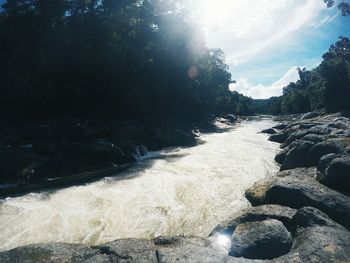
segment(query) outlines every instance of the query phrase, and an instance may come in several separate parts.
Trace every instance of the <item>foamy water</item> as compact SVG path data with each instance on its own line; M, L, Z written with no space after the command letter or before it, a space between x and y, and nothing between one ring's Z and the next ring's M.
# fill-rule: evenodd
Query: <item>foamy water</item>
M273 159L278 150L278 145L267 140L267 135L258 132L275 124L269 118L243 122L227 132L200 136L205 143L195 147L160 152L155 154L164 157L159 159L143 160L133 168L123 173L127 178L114 177L106 178L97 182L81 186L67 188L59 191L36 194L30 194L20 197L3 199L0 204L0 250L5 250L25 244L54 241L56 242L83 243L93 245L104 243L119 238L133 237L140 238L151 238L161 235L186 235L207 236L219 222L249 205L244 196L244 191L256 181L277 171L278 168Z

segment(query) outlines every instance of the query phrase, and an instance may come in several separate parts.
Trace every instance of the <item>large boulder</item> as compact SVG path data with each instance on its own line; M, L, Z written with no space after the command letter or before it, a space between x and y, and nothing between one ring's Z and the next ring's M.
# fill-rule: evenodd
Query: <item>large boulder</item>
M274 142L283 143L288 137L289 136L287 132L279 132L275 134L274 134L269 137L269 140Z
M313 146L313 142L304 141L300 141L300 143L294 147L287 153L285 158L281 167L281 170L291 169L299 167L307 167L311 166L309 160L308 156L310 148Z
M325 214L316 208L310 207L303 207L297 211L291 222L294 226L294 230L293 234L294 238L293 246L288 254L273 260L273 262L318 262L322 263L335 262L348 262L350 255L350 232L343 227L333 221Z
M287 176L282 178L277 178L271 181L267 182L263 180L255 184L255 188L258 190L259 194L254 196L249 193L254 192L254 188L247 190L246 196L253 204L277 204L287 206L294 208L300 208L306 206L312 206L317 208L326 213L332 219L350 229L350 198L321 184L314 179L304 180Z
M230 255L237 257L242 257L254 259L272 259L285 254L289 252L293 242L291 235L282 222L274 219L269 219L263 221L251 222L240 224L235 230L232 236L232 243L230 253Z
M337 153L341 152L341 149L340 148L335 142L331 141L322 141L324 142L320 142L310 148L308 155L308 159L311 166L312 165L316 166L322 156L332 153Z
M350 193L350 156L342 156L344 157L340 157L332 159L325 171L320 172L318 178L319 181L323 184L337 190L347 192L345 193Z

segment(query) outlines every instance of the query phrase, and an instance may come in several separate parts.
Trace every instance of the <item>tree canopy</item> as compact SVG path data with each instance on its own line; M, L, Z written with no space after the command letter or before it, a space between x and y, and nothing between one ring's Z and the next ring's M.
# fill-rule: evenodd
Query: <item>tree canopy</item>
M21 118L44 118L61 114L97 116L125 119L133 118L137 119L162 118L172 115L188 116L203 111L233 112L243 114L251 114L251 100L229 90L231 76L225 63L223 51L216 49L208 49L205 45L204 34L190 10L191 1L159 0L60 0L51 1L42 0L8 0L3 4L0 16L0 33L2 37L0 44L0 57L1 91L0 104L2 117Z

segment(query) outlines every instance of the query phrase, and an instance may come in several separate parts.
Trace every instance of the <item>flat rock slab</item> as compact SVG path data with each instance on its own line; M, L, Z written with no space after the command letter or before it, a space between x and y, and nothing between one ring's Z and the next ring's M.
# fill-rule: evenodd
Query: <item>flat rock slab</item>
M271 259L288 253L292 245L293 241L291 235L285 227L282 222L274 219L270 219L268 220L244 223L238 226L235 230L232 236L232 244L230 252L230 255L240 257L242 256L246 258L259 259Z

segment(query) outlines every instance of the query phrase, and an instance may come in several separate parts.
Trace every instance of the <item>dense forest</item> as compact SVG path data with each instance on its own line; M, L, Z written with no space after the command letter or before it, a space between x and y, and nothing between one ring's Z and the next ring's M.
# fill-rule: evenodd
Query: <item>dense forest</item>
M252 100L228 89L232 81L222 51L218 49L208 49L205 45L204 34L194 15L189 10L190 1L91 0L8 0L3 4L0 15L0 68L1 88L0 107L1 117L18 120L43 119L61 115L121 119L156 120L169 117L194 119L205 113L225 113L252 114Z
M274 97L264 101L257 101L254 103L257 111L273 114L281 114L300 113L322 109L332 112L344 110L350 110L350 40L345 37L340 37L339 41L332 45L329 49L323 56L323 60L317 68L310 70L298 68L299 80L290 84L283 88L283 95L280 97Z

